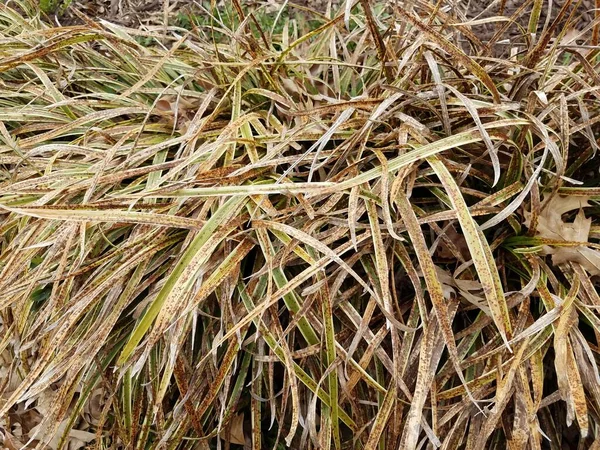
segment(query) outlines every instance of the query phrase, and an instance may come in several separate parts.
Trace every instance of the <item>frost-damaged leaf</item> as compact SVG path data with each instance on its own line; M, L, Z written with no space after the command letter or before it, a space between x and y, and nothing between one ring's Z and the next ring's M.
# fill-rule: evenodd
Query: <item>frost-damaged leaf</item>
M434 378L436 368L442 355L444 345L442 337L438 332L437 321L433 320L432 314L425 329L418 352L419 360L417 378L413 396L408 414L405 421L405 424L399 448L403 449L412 450L417 449L418 439L423 418L423 409ZM453 318L456 311L456 303L451 305L448 312L449 316Z
M380 298L365 281L337 254L324 244L308 234L302 231L285 224L269 221L256 220L252 222L255 227L268 228L283 232L294 238L295 238L311 246L336 262L346 271L355 278L364 289L376 298Z
M218 394L220 389L233 367L239 352L241 343L246 335L247 328L240 332L240 342L236 339L230 342L226 351L219 363L218 371L215 375L213 379L210 380L208 392L202 398L196 410L198 417L202 417L210 407L214 407L213 403Z
M76 222L110 222L133 223L153 225L176 228L199 229L201 226L201 222L190 218L171 215L150 213L146 212L126 211L110 209L97 210L74 207L70 208L66 205L46 206L34 206L12 207L0 204L0 209L4 209L17 214L46 219Z
M61 345L93 301L105 295L107 290L129 274L132 269L144 261L148 255L148 250L132 252L125 263L112 267L99 275L88 285L69 300L72 304L60 318L50 328L56 328L52 335L52 344ZM21 398L34 382L41 383L38 379L55 355L55 349L51 344L41 350L30 371L20 384L18 388L13 391L8 399L0 408L0 418L17 402L25 400L30 397ZM51 383L47 377L40 380L48 387ZM148 243L151 248L157 243Z
M443 86L451 91L464 105L471 116L482 136L482 138L490 155L490 157L494 170L494 176L493 187L497 184L500 178L501 172L500 164L496 148L495 148L493 143L479 116L476 105L466 96L462 94L459 90L448 84L444 84Z
M442 35L429 26L425 24L420 20L400 6L395 6L395 9L398 14L436 43L445 51L450 54L458 61L464 65L468 69L478 78L482 81L492 94L495 103L500 103L500 95L493 81L487 72L476 62Z
M573 32L575 0L540 40L527 34L528 9L536 5L528 29L545 26L538 17L545 1L493 2L474 20L466 2L411 0L399 2L417 25L393 10L367 1L343 0L334 19L296 4L311 20L291 18L283 1L266 37L258 25L271 10L235 1L232 9L214 2L194 33L157 37L150 32L102 24L104 30L82 17L84 24L63 28L39 19L34 2L21 0L1 6L0 204L16 210L0 209L0 394L0 425L10 448L44 446L26 442L37 430L52 447L97 447L166 448L253 447L291 447L395 449L409 447L431 450L560 446L569 406L573 432L589 435L579 446L592 445L598 431L592 416L600 409L600 376L595 355L600 337L600 298L594 285L598 227L597 133L600 120L596 43L600 23ZM504 347L488 297L503 300L470 255L478 240L490 273L499 272L512 325L514 356ZM579 216L577 206L553 225L543 206L555 195L590 197ZM245 203L221 220L193 255L186 254L199 232L232 196ZM425 159L437 154L457 182L451 186L469 207L456 206ZM478 414L456 369L456 357L472 398L498 403ZM558 325L568 307L583 317L565 330ZM406 215L392 203L402 187L413 213ZM462 232L467 211L487 234ZM470 28L497 28L489 42L482 43ZM140 339L120 367L115 362L131 338ZM434 300L450 310L445 331L428 289ZM554 331L565 334L555 365ZM510 18L491 17L499 7L512 10ZM184 256L190 258L179 276L171 276ZM558 375L566 387L567 403L556 388ZM77 41L78 37L101 34L102 42ZM561 235L550 239L537 230L540 225ZM577 299L564 291L581 280ZM220 439L234 423L238 438ZM523 226L526 209L531 211L529 231ZM265 38L261 50L252 31ZM70 429L87 433L71 440Z
M555 366L560 397L567 403L567 426L570 426L576 417L582 436L587 436L588 430L588 415L585 395L580 375L574 358L573 349L569 337L572 328L578 321L577 311L573 304L579 292L580 284L579 278L575 276L570 291L564 301L563 312L555 329L554 336Z
M350 233L351 241L354 247L354 251L358 251L357 245L356 232L357 214L358 210L359 194L359 186L355 186L351 189L348 201L348 222Z
M285 352L281 346L278 339L274 336L272 332L254 312L258 309L242 283L238 283L238 289L241 295L242 300L248 312L252 316L252 321L264 336L266 342L281 362L285 363L286 359ZM293 370L300 381L306 385L312 392L317 394L319 398L328 406L330 405L330 400L329 396L297 363L293 362ZM348 415L345 411L340 408L339 412L340 418L351 430L356 430L356 424Z
M202 263L207 260L211 254L200 252L219 227L227 223L241 208L247 199L243 197L233 197L217 209L213 216L207 221L181 257L168 278L158 295L138 322L128 341L122 351L117 364L122 365L127 361L140 341L150 328L165 302L177 287L178 296L188 285L179 283L186 271L197 270ZM190 273L187 279L182 280L186 283L190 283L192 274Z
M379 290L383 302L383 306L391 317L394 313L389 284L389 267L387 261L386 248L384 244L376 208L375 204L371 201L367 201L366 203L372 235L373 243L375 254L375 260L377 273L377 277L379 284ZM391 324L388 324L391 330ZM392 334L392 342L394 338Z
M444 291L441 283L438 277L438 273L432 259L423 234L415 213L405 193L401 190L396 197L396 203L401 216L405 224L415 250L431 301L433 305L439 325L453 365L467 393L471 398L471 394L463 374L451 322L449 316L448 303L444 295Z
M215 270L211 272L189 304L185 304L182 295L186 295L184 290L174 289L165 300L156 319L154 326L148 337L148 345L154 345L171 324L190 311L209 296L238 266L254 245L249 239L245 239L233 249ZM212 250L222 241L229 230L225 228L221 231L217 232L207 240L205 246L198 251L199 259L197 265L189 264L184 271L178 281L179 286L189 286L199 268L210 256Z
M282 297L286 306L297 317L288 326L288 328L297 326L309 345L316 345L320 340L314 330L307 318L302 314L300 314L302 301L292 289ZM265 229L256 229L263 253L268 261L269 270L273 273L271 276L279 290L289 284L286 275L280 267L275 267L271 268L272 264L269 258L271 258L275 255L275 251ZM304 259L308 259L308 263L314 263L314 260L298 246L293 251ZM277 231L273 233L288 246L293 240L283 233ZM315 270L317 265L313 265ZM314 273L319 273L316 269Z
M147 114L147 109L142 107L122 107L120 108L106 109L90 113L75 120L54 128L50 131L41 134L37 134L29 138L22 139L19 143L22 148L30 149L42 143L66 134L83 126L116 118L122 116L141 114Z
M485 448L487 440L494 430L504 411L514 391L514 382L518 369L523 363L523 357L528 345L528 339L521 343L516 353L513 356L511 364L507 374L499 381L494 401L495 403L490 415L485 420L478 435L475 448Z
M389 84L393 81L393 77L391 67L387 64L388 60L388 52L384 41L379 31L377 22L375 20L370 2L369 0L359 0L364 11L367 24L378 54L379 62L382 66L382 70Z
M330 395L331 425L328 429L331 429L336 450L341 449L341 444L339 420L338 375L335 367L336 363L336 341L334 323L333 300L329 288L327 279L325 279L321 292L321 298L326 346L326 358L327 370L330 371L328 378L329 394Z
M384 223L390 236L397 240L402 240L404 239L395 232L390 209L390 192L389 171L387 167L387 161L382 152L377 149L372 149L373 153L375 154L379 161L382 169L382 173L379 184L381 201L384 220Z
M217 342L217 346L237 333L238 329L250 323L260 316L270 307L287 294L291 292L301 284L329 264L335 260L329 256L325 256L296 276L275 292L273 293L268 293L262 303L253 310L249 312L229 331ZM393 319L395 326L402 330L407 331L414 332L414 329L404 326L395 319ZM351 243L347 243L338 249L339 256L352 248ZM359 242L369 238L371 233L364 233L358 237ZM385 352L382 353L385 357Z
M308 180L309 184L312 180L315 170L320 167L316 165L320 154L324 148L331 139L333 135L338 129L344 123L351 117L355 110L355 109L351 107L344 110L335 121L327 130L305 153L308 155L314 151L314 155L307 180ZM291 171L295 166L293 163L286 171L284 175Z
M350 30L350 25L351 9L355 2L355 0L345 0L344 5L344 22L346 27L349 32Z
M3 72L20 65L27 61L30 61L44 56L54 52L62 48L74 45L75 44L93 41L100 41L108 38L107 36L98 32L89 34L81 34L73 36L69 36L82 31L75 29L65 33L58 40L40 48L36 48L28 52L23 53L13 57L5 58L3 60L0 64L0 72Z
M573 404L573 408L576 416L579 429L582 438L587 438L589 431L589 424L587 403L586 396L581 378L571 343L568 343L569 349L567 352L567 374L570 390L570 400Z
M365 450L377 450L380 444L380 439L388 420L396 400L397 392L396 381L392 380L388 389L385 395L384 400L378 412L372 427L370 431L369 438L365 446Z
M289 194L310 193L316 195L320 194L322 190L336 185L330 182L313 182L311 183L280 183L258 184L235 186L219 186L203 188L201 187L197 188L183 189L170 192L162 192L143 194L138 195L141 198L176 198L181 197L185 198L192 197L210 197L230 195L243 196L279 194Z
M497 267L486 239L471 215L459 188L451 174L437 156L431 156L427 160L436 173L447 192L459 221L487 300L493 319L504 341L507 345L512 333L512 327Z
M440 103L442 119L444 127L444 132L448 135L452 134L450 118L448 112L445 88L437 62L430 51L425 51L424 55L436 85L437 92Z
M323 254L328 258L340 265L342 269L352 276L365 290L376 299L382 307L382 311L388 321L395 327L404 331L414 331L398 321L385 307L381 297L370 287L368 283L363 280L341 257L321 242L308 234L302 231L288 225L271 221L255 220L252 224L258 228L269 228L286 233L292 237L311 246Z
M446 150L481 141L483 139L480 132L476 129L458 133L453 135L419 147L388 161L388 171L394 172L404 167L442 152ZM348 189L377 178L381 175L382 167L376 167L352 178L338 183L334 186L329 188L326 186L320 194L327 193ZM518 119L507 119L505 120L498 120L484 125L487 130L529 124L529 121ZM491 137L499 137L492 134Z
M177 41L173 45L163 56L150 70L144 71L143 77L135 84L129 88L124 92L119 95L124 98L129 97L137 91L147 83L155 77L155 76L163 67L172 56L175 52L185 41L188 37L187 33Z
M537 168L529 178L526 185L516 197L499 213L481 225L480 228L483 231L499 224L508 217L522 205L524 200L530 192L534 185L538 180L539 176L542 171L549 152L548 147L546 146L543 154Z
M556 30L563 22L574 0L564 0L561 4L561 8L549 27L545 27L536 46L528 53L523 64L528 68L533 68L538 62L548 48L549 43L552 38L556 36ZM551 16L549 14L546 20L550 20ZM566 31L569 27L565 27L562 31ZM575 10L572 10L571 14L573 14Z

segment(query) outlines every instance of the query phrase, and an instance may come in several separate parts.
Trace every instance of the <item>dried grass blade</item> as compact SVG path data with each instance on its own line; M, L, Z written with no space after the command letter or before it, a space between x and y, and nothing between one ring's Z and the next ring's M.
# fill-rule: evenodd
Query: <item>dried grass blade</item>
M500 95L493 81L486 71L479 64L435 30L431 27L425 24L420 20L400 6L395 6L395 10L400 16L441 47L445 51L450 54L458 61L464 65L468 69L478 78L482 81L485 86L489 89L493 97L495 103L500 103Z
M451 321L450 321L448 308L442 285L438 277L437 271L426 243L415 213L405 193L400 191L396 197L396 204L410 236L429 294L446 347L447 346L451 361L468 395L471 396L470 392L463 374L460 360Z
M470 213L458 186L447 168L437 156L428 157L429 163L438 176L450 198L453 207L456 212L481 283L494 321L507 347L512 331L512 327L497 267L486 239Z
M202 250L218 228L228 222L241 208L245 202L245 198L234 197L221 206L213 216L207 221L181 257L157 297L152 303L134 329L122 351L117 364L121 365L128 361L135 348L149 329L165 303L179 284L178 294L181 290L180 280L186 271L197 268L210 254L200 252Z

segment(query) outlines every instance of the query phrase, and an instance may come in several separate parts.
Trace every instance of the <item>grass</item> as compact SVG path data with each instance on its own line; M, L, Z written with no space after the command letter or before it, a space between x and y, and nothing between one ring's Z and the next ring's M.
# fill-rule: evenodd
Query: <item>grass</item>
M53 28L40 20L36 5L22 1L0 6L0 314L0 428L6 448L238 449L431 449L600 448L599 307L600 246L598 152L600 131L599 18L576 31L573 1L565 1L556 19L545 26L536 12L545 2L534 0L534 14L492 23L497 35L483 43L470 29L479 26L436 2L414 2L414 8L348 3L330 15L303 16L235 3L228 20L213 16L212 25L131 30L104 23Z

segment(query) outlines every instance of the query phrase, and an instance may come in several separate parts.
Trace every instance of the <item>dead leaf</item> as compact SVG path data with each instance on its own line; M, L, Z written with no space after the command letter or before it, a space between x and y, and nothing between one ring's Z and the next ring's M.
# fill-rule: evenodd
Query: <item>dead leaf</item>
M84 407L83 416L87 423L92 425L96 425L99 423L102 413L103 406L105 402L105 394L102 388L96 388L90 396Z
M557 265L569 262L576 262L592 275L600 275L600 252L587 247L592 223L591 218L586 218L582 208L590 206L588 202L589 197L569 196L556 196L549 201L539 217L536 229L536 237L568 242L580 242L584 245L573 247L565 247L543 246L542 252L547 255L552 255L552 263ZM573 222L565 222L561 215L576 209L580 210ZM531 213L525 213L526 225L530 225Z
M162 121L167 123L170 126L174 126L182 132L186 131L190 121L193 119L195 113L198 109L199 103L197 99L185 99L181 97L173 96L164 96L164 97L155 103L156 109L165 115ZM173 123L176 117L177 123Z
M0 437L2 437L2 442L4 447L9 450L20 450L26 448L24 444L17 439L17 438L7 431L1 432L0 430Z
M463 280L455 277L440 267L436 266L436 271L443 288L445 298L449 299L454 295L465 300L484 312L487 315L491 317L491 312L485 299L483 292L483 288L480 282L473 280Z
M69 450L77 450L84 447L88 443L95 439L95 433L72 429L68 433L68 446ZM57 449L61 438L65 431L65 430L69 423L68 418L60 423L57 432L53 435L51 440L46 443L47 448L54 450ZM51 425L49 424L42 428L44 424L42 423L32 429L28 434L29 439L38 436L44 436L46 429Z
M226 426L220 434L221 439L232 444L242 445L246 444L244 429L244 414L242 413L234 416L230 422Z
M436 254L439 258L452 260L457 257L448 244L451 243L464 259L466 261L470 259L470 255L467 243L463 235L457 232L453 224L444 228L445 234L450 241L451 242L447 242L442 238L437 248Z

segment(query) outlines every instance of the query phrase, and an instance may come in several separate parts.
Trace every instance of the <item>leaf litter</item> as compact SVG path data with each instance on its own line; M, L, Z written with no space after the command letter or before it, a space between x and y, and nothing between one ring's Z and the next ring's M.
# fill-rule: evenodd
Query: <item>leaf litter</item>
M598 249L588 247L592 220L589 216L587 219L583 208L593 206L588 203L590 197L572 196L554 196L545 203L545 207L538 217L536 227L536 237L559 242L554 245L544 245L542 249L543 253L552 256L552 264L557 265L573 262L579 264L591 275L600 275L600 253ZM574 210L578 211L572 221L564 221L563 215ZM580 245L561 246L561 242Z

